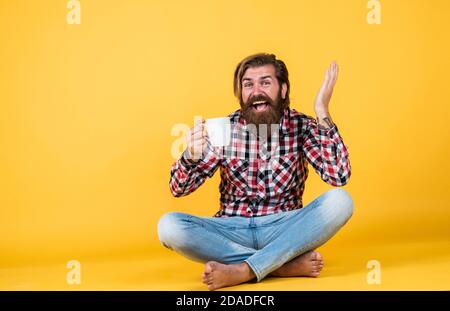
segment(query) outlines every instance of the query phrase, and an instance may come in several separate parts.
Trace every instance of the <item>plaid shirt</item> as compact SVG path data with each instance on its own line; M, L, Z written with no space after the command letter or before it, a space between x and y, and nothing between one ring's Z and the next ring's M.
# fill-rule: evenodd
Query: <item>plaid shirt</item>
M220 167L221 182L219 188L221 196L220 201L220 209L213 217L243 216L247 217L260 216L302 208L302 197L304 190L304 185L308 175L308 161L321 179L333 186L344 186L348 181L351 174L351 168L349 160L348 148L344 143L335 124L329 129L318 124L316 119L298 112L294 109L286 108L275 133L267 139L261 139L248 130L246 121L241 117L240 109L229 115L231 126L231 144L226 147L213 147L209 142L200 160L196 162L189 158L186 150L178 161L174 163L171 169L170 190L175 197L185 196L191 193L204 183L206 178L213 176L216 170Z

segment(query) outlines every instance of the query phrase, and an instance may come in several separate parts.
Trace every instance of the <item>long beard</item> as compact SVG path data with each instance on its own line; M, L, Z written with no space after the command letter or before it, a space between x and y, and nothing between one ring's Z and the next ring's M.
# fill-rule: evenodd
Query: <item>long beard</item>
M281 99L281 88L275 100L273 100L269 97L262 95L258 95L249 99L246 104L242 102L242 97L240 103L242 116L250 126L250 130L252 133L252 129L256 128L256 132L253 133L261 137L269 137L271 133L271 129L276 129L282 117L285 106ZM263 100L268 103L268 107L266 111L261 112L257 112L255 108L253 107L253 103Z

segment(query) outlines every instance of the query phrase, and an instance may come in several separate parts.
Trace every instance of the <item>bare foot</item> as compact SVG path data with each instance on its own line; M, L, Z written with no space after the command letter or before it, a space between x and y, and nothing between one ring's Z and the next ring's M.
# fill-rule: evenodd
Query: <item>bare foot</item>
M316 251L309 251L297 257L286 263L282 266L270 274L271 276L284 277L299 277L303 276L308 277L317 277L322 269L324 264L321 254Z
M250 268L246 262L238 264L232 264L228 265L213 261L208 261L205 266L205 270L202 275L202 280L207 286L209 290L213 290L224 287L229 286L237 285L248 281L256 277L251 268Z

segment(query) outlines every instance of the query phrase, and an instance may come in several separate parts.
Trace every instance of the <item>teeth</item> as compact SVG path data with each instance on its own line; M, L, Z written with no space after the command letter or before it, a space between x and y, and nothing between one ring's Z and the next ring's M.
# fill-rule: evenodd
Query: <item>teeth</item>
M262 104L267 103L264 101L256 101L258 102L254 102L253 105Z

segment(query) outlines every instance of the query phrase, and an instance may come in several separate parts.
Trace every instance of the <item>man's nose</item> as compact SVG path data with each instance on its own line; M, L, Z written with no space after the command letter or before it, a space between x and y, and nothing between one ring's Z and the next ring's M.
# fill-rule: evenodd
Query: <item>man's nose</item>
M253 87L253 96L254 96L258 95L263 94L261 87L257 84L256 83Z

